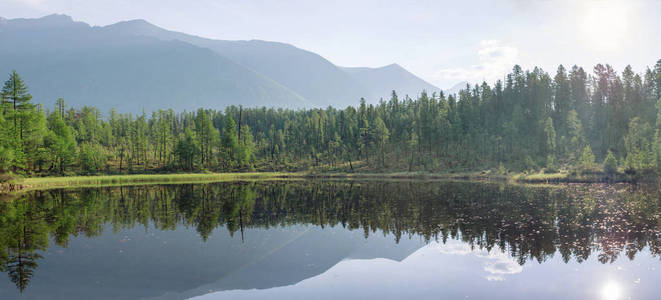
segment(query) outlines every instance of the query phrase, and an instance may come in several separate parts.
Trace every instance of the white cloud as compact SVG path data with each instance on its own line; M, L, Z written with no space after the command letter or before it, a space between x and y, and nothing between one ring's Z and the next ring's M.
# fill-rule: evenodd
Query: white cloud
M435 79L444 80L467 81L473 83L477 83L484 81L491 83L498 79L503 78L506 73L518 62L519 52L517 48L504 44L497 40L486 40L480 42L477 52L477 58L479 63L468 67L464 67L446 68L438 70L434 75Z
M499 247L495 247L489 251L485 249L472 249L471 246L463 243L449 242L446 244L439 244L437 245L439 253L450 255L473 255L478 258L479 258L483 266L483 270L488 274L484 277L490 281L501 281L505 280L504 275L508 275L520 273L523 271L523 266L517 263L515 259L511 258L508 254L503 252Z

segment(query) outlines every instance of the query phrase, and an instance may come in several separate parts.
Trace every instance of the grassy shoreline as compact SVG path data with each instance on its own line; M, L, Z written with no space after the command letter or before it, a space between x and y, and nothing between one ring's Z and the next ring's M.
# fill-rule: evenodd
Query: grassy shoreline
M17 179L13 180L8 183L14 187L11 191L23 191L59 188L87 187L92 186L135 185L146 184L167 184L200 183L219 182L243 180L305 179L386 179L438 179L471 180L490 180L507 181L508 177L488 175L480 173L411 173L407 172L379 173L339 173L285 172L252 172L250 173L190 173L168 174L147 174L113 175L73 176L51 177L36 177Z
M197 173L110 175L87 176L37 177L13 180L2 184L0 188L0 193L63 188L107 186L160 184L204 183L253 180L271 180L312 178L323 179L394 179L441 180L490 181L513 183L536 184L618 182L633 182L632 178L624 175L607 176L603 174L594 174L573 176L566 173L546 173L526 174L520 173L500 174L484 171L480 172L446 173L406 172L374 173L340 173L284 172L221 173Z
M14 180L8 184L15 186L11 190L5 189L8 191L25 191L64 188L100 186L140 185L149 184L172 184L216 182L244 180L258 180L292 178L298 178L302 177L302 173L262 172L255 172L251 173L192 173L170 174L142 174L120 175L77 176L51 177L37 177Z

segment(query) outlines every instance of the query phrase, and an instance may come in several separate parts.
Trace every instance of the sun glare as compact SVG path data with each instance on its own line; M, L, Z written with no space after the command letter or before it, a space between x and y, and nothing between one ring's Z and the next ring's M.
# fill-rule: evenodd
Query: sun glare
M585 9L586 13L582 22L581 30L585 36L585 41L589 42L592 47L604 50L616 50L626 37L628 24L628 7L626 2L612 1L599 2L595 1L587 3Z
M609 281L602 287L601 292L602 300L616 300L621 299L623 293L621 285L616 282L612 281Z

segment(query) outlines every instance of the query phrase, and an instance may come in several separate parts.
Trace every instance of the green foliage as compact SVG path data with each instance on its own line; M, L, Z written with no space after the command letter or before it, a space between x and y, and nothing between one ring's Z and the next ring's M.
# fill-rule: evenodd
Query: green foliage
M507 174L507 171L502 162L499 163L498 174L503 175Z
M222 145L225 155L225 159L227 167L232 167L238 163L239 152L239 148L238 135L236 125L231 115L225 116L225 124L223 132Z
M212 119L208 112L204 111L203 109L199 109L195 119L195 127L197 142L200 148L201 165L205 167L210 167L213 156L212 152L219 140L219 132L213 125Z
M75 156L76 144L69 128L61 117L59 113L56 113L51 116L49 123L50 134L46 138L45 144L50 151L60 173L63 174L68 166L72 163Z
M107 161L107 156L104 149L100 145L96 144L85 143L80 146L79 156L78 156L80 165L83 171L87 173L93 173L101 171L105 165Z
M12 126L15 138L21 139L23 138L22 131L25 127L26 119L27 117L26 112L33 108L31 101L32 97L29 93L27 88L22 79L14 69L10 74L8 80L5 82L1 92L3 106L7 105L8 107L3 108L3 114L7 115L9 119L13 120Z
M537 165L529 154L525 158L524 165L524 169L527 171L533 171L537 169Z
M375 151L380 155L381 159L381 165L385 167L385 147L389 137L390 133L386 126L384 122L381 118L377 116L375 120L371 123L370 130L370 139L373 143L375 147Z
M617 171L617 160L614 154L609 150L606 157L603 162L604 168L604 172L608 173L609 174L615 174Z
M555 152L556 144L556 132L553 125L553 120L549 116L544 123L543 128L544 133L545 137L546 151L549 155L551 155Z
M566 123L567 135L568 144L566 144L566 151L570 159L574 159L579 157L584 146L586 144L582 125L577 113L576 110L570 110L566 118Z
M362 98L357 107L289 110L285 109L228 107L223 111L203 108L193 112L156 111L149 114L121 114L112 109L106 117L94 107L67 108L63 99L58 99L52 112L33 105L26 85L15 71L3 85L0 125L0 171L29 175L71 172L101 172L95 154L106 157L105 170L112 173L135 172L168 172L182 170L210 171L273 170L303 170L313 167L321 170L408 171L456 172L500 168L500 164L519 170L535 170L542 166L548 171L562 169L595 171L594 162L606 158L608 150L621 159L620 164L629 172L655 168L661 172L661 103L655 89L656 69L643 76L626 67L621 76L608 65L596 65L592 74L577 66L567 69L560 65L553 77L539 68L527 71L516 65L504 79L493 84L470 85L454 95L420 93L416 98L400 97L393 91L390 99L372 105Z
M15 141L11 136L13 135L9 125L2 115L0 115L0 172L6 171L14 165L14 153L15 145L11 142Z
M550 153L547 157L546 162L546 167L545 171L548 173L553 173L558 171L555 161L555 156L551 154Z
M241 138L239 142L237 161L239 165L244 166L248 168L252 168L252 163L254 159L255 146L250 128L247 124L241 127Z
M585 146L580 159L580 164L581 170L585 172L594 170L595 166L595 157L590 146L588 145L589 146Z
M194 162L201 152L194 133L191 129L186 129L185 133L183 138L179 140L176 146L174 151L177 158L179 162L180 167L185 170L194 170Z
M650 140L651 140L652 130L648 123L643 121L638 117L634 117L629 124L628 134L624 137L624 141L627 153L624 163L625 170L630 173L645 169L651 168L653 164L653 155Z

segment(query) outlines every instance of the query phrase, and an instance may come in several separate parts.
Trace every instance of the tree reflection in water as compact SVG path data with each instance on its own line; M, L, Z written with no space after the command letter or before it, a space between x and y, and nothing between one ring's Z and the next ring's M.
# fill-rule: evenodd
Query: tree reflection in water
M661 252L661 204L658 189L621 185L573 185L551 188L475 183L421 182L302 181L286 182L279 181L182 185L150 186L41 191L25 194L14 200L0 202L0 267L21 292L26 288L51 240L56 245L67 247L70 237L81 235L92 237L100 235L107 225L111 225L115 233L122 229L153 224L158 230L172 230L181 225L194 227L205 242L215 227L225 226L232 236L246 228L266 228L296 224L311 224L319 226L342 226L351 230L363 230L365 237L378 232L394 234L396 243L404 236L422 236L426 241L456 239L472 247L489 250L497 246L523 265L529 260L544 262L558 251L566 263L573 258L580 263L594 253L602 263L614 262L623 252L632 261L638 252L648 247L652 255L658 256Z

